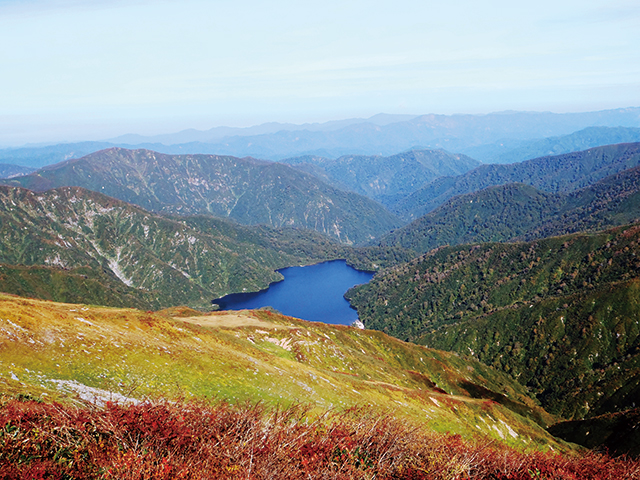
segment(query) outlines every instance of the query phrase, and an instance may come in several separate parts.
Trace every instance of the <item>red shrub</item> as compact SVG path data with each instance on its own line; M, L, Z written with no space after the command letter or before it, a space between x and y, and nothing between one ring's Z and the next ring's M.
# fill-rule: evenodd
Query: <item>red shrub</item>
M238 478L251 479L297 478L350 480L355 479L565 479L615 480L640 478L640 462L597 454L574 456L535 452L527 454L495 445L478 446L465 441L459 436L434 434L411 426L396 419L372 415L365 409L353 409L340 413L332 412L314 420L303 407L269 410L259 404L233 408L228 404L208 405L197 403L149 403L128 406L109 404L101 408L94 406L80 407L12 400L0 407L0 479L91 479L146 480Z

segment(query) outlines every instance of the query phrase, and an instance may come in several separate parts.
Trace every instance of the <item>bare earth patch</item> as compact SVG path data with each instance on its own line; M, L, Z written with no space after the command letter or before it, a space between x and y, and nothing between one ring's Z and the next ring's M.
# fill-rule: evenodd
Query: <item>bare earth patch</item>
M215 313L210 315L193 317L173 318L203 327L226 328L248 327L275 328L289 328L288 326L270 322L254 317L251 313L244 311L240 311L232 313Z

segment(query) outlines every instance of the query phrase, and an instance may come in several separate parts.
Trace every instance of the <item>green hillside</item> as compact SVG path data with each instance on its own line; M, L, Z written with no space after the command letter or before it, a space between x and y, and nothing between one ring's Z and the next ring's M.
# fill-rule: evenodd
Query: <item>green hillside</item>
M401 246L419 254L444 245L458 245L463 243L511 240L519 236L525 235L543 223L547 219L557 216L564 204L564 197L560 195L544 193L530 186L522 184L509 184L502 186L490 187L480 191L452 198L438 208L407 225L383 237L379 244L383 246Z
M112 198L77 187L62 188L40 193L14 187L0 187L0 262L7 273L0 275L0 291L51 300L158 309L179 304L209 309L211 300L229 293L260 290L283 277L273 270L289 266L340 258L347 258L349 263L364 269L374 270L388 261L407 260L406 255L393 249L370 248L353 250L310 230L242 226L208 216L165 218Z
M0 341L11 348L0 348L0 383L4 393L21 394L46 399L82 398L96 401L156 398L211 398L226 399L234 403L263 401L270 405L308 404L317 411L367 404L371 412L389 412L440 432L460 433L468 438L482 437L523 448L565 448L546 433L543 427L553 422L554 418L535 405L521 386L503 374L474 360L465 360L456 355L402 342L379 332L302 321L264 311L224 312L194 316L197 312L181 309L159 313L38 301L0 295Z
M410 262L381 272L369 284L350 290L347 295L367 327L381 330L398 337L471 356L506 372L530 389L546 409L567 418L577 418L622 410L632 406L640 394L640 281L640 226L632 225L590 235L580 234L544 239L526 243L465 245L434 250Z
M433 210L453 197L474 192L493 186L511 183L523 183L548 193L568 193L591 185L604 178L627 169L640 165L640 143L611 145L555 156L548 156L513 164L503 165L497 164L480 166L462 175L437 179L397 203L392 209L406 219L416 219Z
M64 186L80 186L137 205L154 212L181 214L209 214L249 225L263 224L275 227L296 227L312 229L336 238L346 244L363 244L400 225L399 220L379 204L363 196L333 188L314 177L282 164L246 158L210 155L167 155L145 150L130 150L111 148L77 159L46 167L32 174L10 180L4 180L6 184L41 191Z
M440 246L478 242L505 241L540 238L569 233L601 230L605 228L630 223L640 218L640 168L636 167L610 176L593 185L568 194L549 194L523 184L510 184L492 187L476 192L455 197L433 211L408 225L386 236L381 240L380 245L400 247L423 253Z

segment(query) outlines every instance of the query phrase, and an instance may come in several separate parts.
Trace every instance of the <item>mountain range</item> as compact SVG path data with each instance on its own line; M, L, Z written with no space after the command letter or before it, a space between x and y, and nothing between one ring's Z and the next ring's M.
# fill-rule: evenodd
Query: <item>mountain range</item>
M545 155L565 153L608 144L640 141L637 130L640 126L640 108L631 107L606 111L563 114L544 112L502 112L483 115L391 115L380 114L366 119L352 119L315 124L296 125L272 123L246 128L217 127L206 131L188 130L174 134L150 136L127 135L109 140L45 146L34 145L0 150L0 162L38 168L72 158L76 158L111 147L134 149L144 148L167 154L210 154L254 157L275 160L307 155L335 158L346 155L372 155L387 156L411 149L443 149L464 154L488 163L509 163Z
M334 188L310 175L283 164L257 160L213 155L167 155L145 150L128 150L112 148L83 157L47 167L31 174L5 181L7 185L19 186L38 191L64 186L79 186L117 198L156 212L186 214L210 214L249 225L264 224L276 227L301 227L313 229L336 238L345 244L360 244L368 242L399 226L401 222L379 204L360 195Z
M627 224L640 219L640 167L635 167L607 177L594 184L567 194L543 192L529 185L513 183L491 187L475 192L454 197L428 214L382 238L379 244L383 246L393 246L413 250L416 254L423 253L440 246L484 242L526 240L584 231L594 231L618 225Z
M254 131L262 133L247 135L238 135L239 131L229 131L230 135L218 138L210 131L204 131L197 135L191 131L187 142L181 142L179 137L135 137L137 145L156 148L145 144L169 141L173 146L167 153L214 153L241 156L246 155L274 160L303 155L314 155L334 158L344 155L390 155L415 147L461 152L465 148L499 142L508 139L523 140L570 134L591 126L640 128L640 107L594 112L559 114L544 112L501 112L482 115L457 115L377 116L370 119L356 119L319 125L294 126L269 124ZM133 137L124 137L125 141L132 141Z
M603 146L556 156L549 156L512 164L503 165L499 164L482 165L461 175L453 177L442 177L425 185L410 195L396 203L392 210L407 219L415 219L431 211L453 197L478 191L488 187L510 183L522 183L533 186L542 191L552 193L567 193L592 184L610 175L640 165L640 143L632 143Z

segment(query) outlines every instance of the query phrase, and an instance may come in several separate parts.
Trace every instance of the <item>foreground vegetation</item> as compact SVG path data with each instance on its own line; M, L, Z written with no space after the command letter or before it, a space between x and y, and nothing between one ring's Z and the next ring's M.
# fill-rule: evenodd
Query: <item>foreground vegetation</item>
M465 441L458 435L436 434L391 417L375 415L365 408L326 412L322 415L311 415L304 407L294 406L283 409L267 409L260 405L234 407L224 403L210 404L199 402L167 402L124 405L109 403L102 407L91 405L81 407L21 400L5 400L0 410L0 477L9 480L52 478L140 480L145 479L293 479L459 479L640 479L640 462L598 454L574 455L519 451L496 444Z
M317 411L366 405L374 412L393 411L395 415L435 431L457 433L467 438L481 437L520 448L571 450L571 446L555 439L544 429L557 421L533 402L524 388L504 374L473 360L465 360L454 354L405 343L381 333L344 326L307 322L262 311L224 312L195 316L198 312L182 308L156 313L134 310L63 304L0 296L0 391L14 395L28 395L48 401L65 401L83 399L90 401L141 401L160 398L225 399L233 403L264 402L269 405L309 404Z

